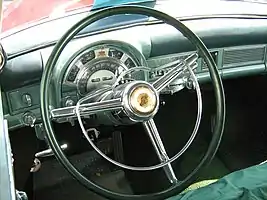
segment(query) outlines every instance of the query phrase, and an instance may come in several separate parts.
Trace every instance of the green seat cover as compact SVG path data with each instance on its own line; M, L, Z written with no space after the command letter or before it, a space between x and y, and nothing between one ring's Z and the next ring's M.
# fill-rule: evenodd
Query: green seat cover
M267 200L267 163L260 165L256 165L243 170L237 171L230 174L207 186L186 192L170 198L167 200L234 200L238 199L243 200Z

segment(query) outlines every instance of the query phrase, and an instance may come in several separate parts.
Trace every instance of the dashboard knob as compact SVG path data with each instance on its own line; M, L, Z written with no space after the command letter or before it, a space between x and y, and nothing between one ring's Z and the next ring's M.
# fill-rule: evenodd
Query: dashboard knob
M73 106L74 105L74 101L71 99L67 99L65 102L65 106L68 107Z
M32 99L31 95L30 95L26 93L27 94L23 94L22 97L22 102L28 106L28 107L32 106Z
M23 123L27 126L35 127L34 126L36 120L36 117L34 113L31 112L27 112L23 114L22 119Z

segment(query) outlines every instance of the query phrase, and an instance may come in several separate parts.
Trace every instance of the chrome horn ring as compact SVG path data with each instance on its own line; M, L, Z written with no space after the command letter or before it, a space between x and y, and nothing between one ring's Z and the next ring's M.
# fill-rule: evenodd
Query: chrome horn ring
M146 171L158 169L166 166L170 164L181 156L189 147L193 141L197 133L200 124L202 113L202 99L200 87L196 76L191 68L195 67L194 65L198 54L193 54L186 59L182 62L180 62L161 79L162 83L166 86L166 81L163 81L165 76L170 82L173 80L183 72L188 71L193 82L196 90L198 107L197 114L197 118L194 127L193 131L189 139L182 149L175 155L171 158L166 159L162 160L160 164L144 167L139 167L127 165L116 161L110 158L106 155L93 143L89 137L83 124L80 112L80 107L84 101L85 101L89 98L85 97L79 100L76 106L76 113L79 124L85 137L95 151L108 161L115 165L125 169L139 171ZM133 110L128 102L131 96L131 91L134 91L136 88L144 86L144 85L152 91L152 93L155 92L157 101L156 105L150 115L143 118L144 126L146 127L148 123L156 113L158 110L158 102L159 92L152 86L157 84L160 80L156 80L152 85L143 81L136 81L135 83L131 84L127 87L123 93L121 101L122 101L122 106L129 118L133 117ZM140 118L140 115L135 116ZM142 120L135 120L140 122Z

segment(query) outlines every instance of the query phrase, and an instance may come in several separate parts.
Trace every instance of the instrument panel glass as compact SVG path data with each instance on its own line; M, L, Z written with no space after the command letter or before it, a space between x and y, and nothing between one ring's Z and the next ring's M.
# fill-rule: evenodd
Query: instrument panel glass
M64 83L68 85L76 86L79 96L84 96L89 92L105 85L111 85L115 82L117 77L124 71L142 64L134 57L132 53L124 50L118 46L110 44L106 44L104 45L97 45L87 49L80 53L71 63L66 73Z

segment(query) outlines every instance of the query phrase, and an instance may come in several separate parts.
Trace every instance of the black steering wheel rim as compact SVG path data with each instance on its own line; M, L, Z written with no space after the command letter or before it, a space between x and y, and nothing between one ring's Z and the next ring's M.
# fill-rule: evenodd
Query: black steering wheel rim
M49 58L43 73L40 90L41 100L40 104L41 108L41 113L48 142L56 157L72 176L88 189L96 193L109 199L123 200L132 199L164 199L177 194L192 183L198 171L212 160L219 146L223 132L225 120L225 100L222 82L218 71L210 53L201 40L188 28L178 20L162 12L149 8L138 6L121 6L119 7L114 7L105 9L92 14L83 19L77 23L65 33L55 46ZM50 119L50 113L48 97L50 80L51 80L53 69L57 62L61 53L65 47L74 37L77 34L86 27L92 23L106 17L121 14L137 14L155 17L156 18L174 27L179 31L195 45L199 53L203 58L207 64L214 89L216 104L216 116L213 136L206 153L203 157L201 161L197 166L186 178L186 179L171 187L163 191L157 193L140 195L132 195L120 194L101 187L89 180L78 171L70 162L64 154L59 145L55 136Z

